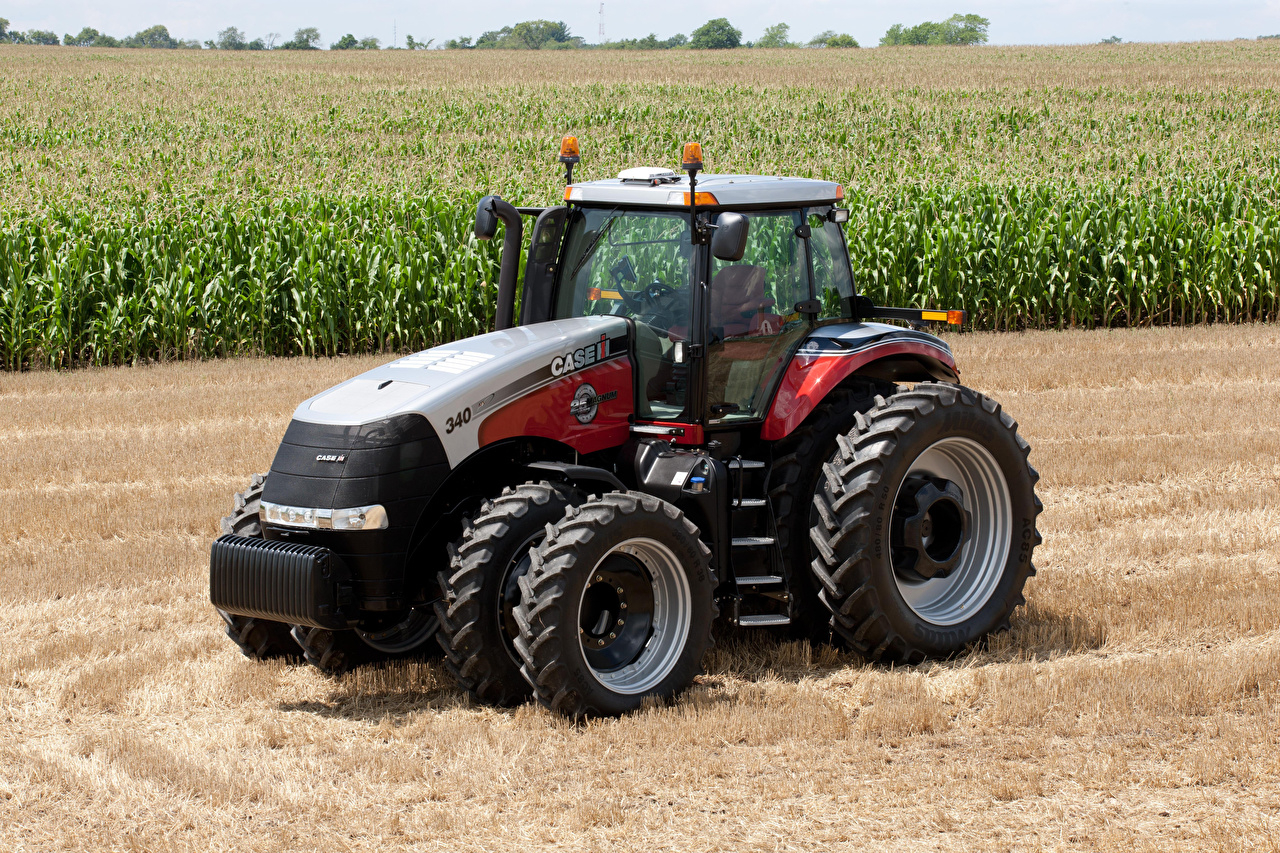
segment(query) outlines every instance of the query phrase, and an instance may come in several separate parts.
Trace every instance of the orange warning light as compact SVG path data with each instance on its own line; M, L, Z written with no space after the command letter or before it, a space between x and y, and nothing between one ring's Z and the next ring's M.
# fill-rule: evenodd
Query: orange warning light
M579 144L576 136L565 135L562 139L560 149L559 158L560 162L568 164L580 162L580 153Z
M705 206L709 205L714 206L719 204L717 198L711 192L696 192L694 200L698 206ZM687 207L690 203L690 194L686 191L683 195L683 204Z
M690 142L684 144L682 152L682 164L681 168L686 171L699 171L703 168L701 144L696 142Z

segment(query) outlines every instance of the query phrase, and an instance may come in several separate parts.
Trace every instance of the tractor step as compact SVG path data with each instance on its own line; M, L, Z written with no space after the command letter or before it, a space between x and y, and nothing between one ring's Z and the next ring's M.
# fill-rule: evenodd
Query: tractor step
M736 458L728 460L727 464L729 468L748 469L762 469L766 467L764 461L752 460L747 460Z
M768 546L775 544L775 538L771 536L748 536L746 537L733 537L731 541L732 547L739 548L737 547L747 548Z
M785 626L791 624L791 620L788 616L779 614L755 614L753 615L742 615L737 618L737 624L742 627L754 627Z
M736 578L737 587L782 585L784 581L783 577L775 575L757 575L755 576L740 576Z
M766 506L767 502L765 498L742 498L733 500L732 508L757 508Z

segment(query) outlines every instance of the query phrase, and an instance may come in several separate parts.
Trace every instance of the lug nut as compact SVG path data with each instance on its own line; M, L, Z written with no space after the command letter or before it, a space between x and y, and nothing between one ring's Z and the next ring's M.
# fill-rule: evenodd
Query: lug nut
M602 581L602 577L601 575L597 575L595 579L596 582L600 582Z
M616 639L616 633L612 632L609 635L610 639Z
M627 609L627 603L625 602L621 602L620 605L621 609Z
M624 620L620 618L619 618L616 623L618 626L622 626L624 624Z
M622 587L617 587L617 592L619 595L623 594L624 590Z

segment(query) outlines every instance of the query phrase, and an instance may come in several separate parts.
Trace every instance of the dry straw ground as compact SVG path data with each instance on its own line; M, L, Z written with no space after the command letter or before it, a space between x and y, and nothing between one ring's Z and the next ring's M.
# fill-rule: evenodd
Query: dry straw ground
M578 728L530 706L503 712L471 705L436 664L424 663L327 679L310 668L249 663L225 640L206 598L205 557L219 517L249 471L265 470L295 402L374 361L234 361L0 377L0 849L226 850L885 849L1251 850L1280 848L1280 506L1279 327L1260 326L959 337L955 341L968 384L995 394L1022 423L1044 477L1040 571L1011 633L958 660L891 672L824 649L729 637L709 656L708 673L679 704Z

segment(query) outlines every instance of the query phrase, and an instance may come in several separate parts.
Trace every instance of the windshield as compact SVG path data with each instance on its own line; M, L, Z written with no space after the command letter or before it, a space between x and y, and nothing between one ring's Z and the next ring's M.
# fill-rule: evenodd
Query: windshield
M671 212L645 212L597 209L574 210L568 231L562 279L557 292L556 319L607 314L637 318L665 333L673 325L688 325L691 248L687 214Z
M674 344L688 339L691 313L691 267L692 249L687 212L642 211L617 209L575 208L571 214L555 307L555 319L605 315L628 317L634 319L641 392L637 401L637 415L674 418L684 410L688 368L675 360Z

